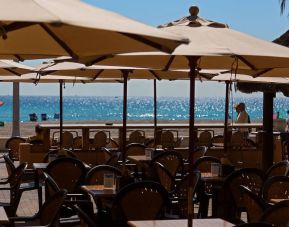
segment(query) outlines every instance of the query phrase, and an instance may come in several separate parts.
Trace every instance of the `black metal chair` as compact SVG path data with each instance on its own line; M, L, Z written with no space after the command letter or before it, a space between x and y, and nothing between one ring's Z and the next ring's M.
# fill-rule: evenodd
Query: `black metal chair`
M289 199L289 177L287 176L275 176L266 180L263 185L262 190L262 198L268 203L272 202L271 201L271 199Z
M5 147L8 151L9 157L14 161L19 161L19 147L20 143L25 143L26 141L27 140L21 137L12 137L8 139L5 144Z
M286 159L285 161L283 161L276 163L269 168L266 172L265 175L265 179L267 179L273 176L288 176L289 172L289 163Z

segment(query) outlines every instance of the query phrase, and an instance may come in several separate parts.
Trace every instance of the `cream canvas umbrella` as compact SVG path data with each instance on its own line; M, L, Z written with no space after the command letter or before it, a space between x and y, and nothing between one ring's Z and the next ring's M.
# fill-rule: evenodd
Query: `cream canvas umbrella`
M36 84L41 83L59 83L59 99L60 121L60 147L62 147L62 143L63 139L62 140L63 124L63 87L65 83L84 83L82 84L89 83L120 83L124 82L120 79L98 79L92 80L91 78L79 77L68 76L54 75L48 75L39 77L39 74L34 72L35 73L30 73L22 75L21 77L17 76L0 76L0 81L3 82L32 83ZM18 109L19 107L19 102L18 104Z
M111 54L135 51L152 51L159 50L170 52L181 43L188 41L182 36L163 31L127 18L118 14L97 8L80 1L62 0L1 0L0 31L0 57L9 59L14 58L21 60L25 59L44 58L59 56L71 56L76 59L80 57L102 54Z
M4 60L0 60L0 76L5 77L12 76L19 77L21 74L30 72L35 69L33 68L16 62L11 60L6 60L2 59ZM15 82L14 84L13 82L13 113L12 132L12 136L18 136L20 135L20 131L19 114L20 116L19 109L19 84Z

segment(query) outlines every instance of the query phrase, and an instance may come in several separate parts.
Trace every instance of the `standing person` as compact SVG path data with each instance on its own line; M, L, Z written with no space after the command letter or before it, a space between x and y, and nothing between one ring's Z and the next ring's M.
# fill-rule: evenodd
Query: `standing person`
M235 107L236 109L236 111L238 114L237 118L236 123L250 123L250 122L249 118L250 120L248 113L246 112L246 108L245 103L240 103Z

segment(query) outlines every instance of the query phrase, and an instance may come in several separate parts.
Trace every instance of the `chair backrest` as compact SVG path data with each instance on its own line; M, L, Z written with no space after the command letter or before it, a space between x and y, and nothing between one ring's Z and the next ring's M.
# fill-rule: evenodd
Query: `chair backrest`
M175 138L174 134L172 130L163 130L161 134L161 142L162 148L166 148L171 149L175 147L175 145L176 141L178 138L178 133L177 135L177 139L175 141Z
M99 131L95 133L93 141L93 148L97 150L101 148L106 146L109 142L110 134L110 132L103 131ZM107 136L107 133L109 133L109 136Z
M64 131L62 135L62 147L67 149L74 148L73 141L73 136L72 132L68 131Z
M104 183L104 174L110 173L114 174L115 177L120 176L122 175L122 171L117 168L113 166L105 165L98 165L89 170L89 171L86 175L85 180L85 184L91 185L96 184L100 184L100 185Z
M212 136L213 136L211 132L207 130L203 131L202 131L199 136L198 141L198 145L201 146L205 146L210 147L211 145Z
M43 162L46 163L49 161L49 156L53 154L54 155L56 155L56 158L60 158L64 156L65 155L59 154L59 149L53 149L55 150L51 150L45 154L43 158ZM67 149L64 150L67 156L68 157L69 157L73 158L78 159L78 157L73 151L69 150L65 150Z
M200 159L195 160L194 166L194 170L197 170L201 172L202 173L212 172L211 171L211 164L213 163L217 163L221 164L220 158L219 160L218 158L211 156L204 156L202 157L198 158Z
M12 159L10 158L8 154L4 154L3 157L5 161L6 168L7 170L8 176L10 176L16 168L14 164Z
M120 208L122 214L123 220L154 220L159 218L164 208L168 202L168 195L167 191L163 187L163 186L158 183L150 181L141 181L143 182L138 182L130 184L122 188L117 194L115 200L116 205Z
M170 173L174 178L179 170L182 174L183 170L183 161L182 157L178 152L172 151L166 151L157 155L152 159L151 164L158 162L162 164Z
M65 190L61 190L57 192L49 198L45 202L40 209L39 213L40 223L41 226L51 226L55 223L57 218L60 211L60 209L66 197L67 191Z
M9 184L11 189L10 192L10 203L15 209L16 210L18 206L20 198L20 194L21 195L19 190L20 188L21 182L24 172L27 167L27 163L23 163L16 167L15 169L12 173L8 178L8 180L7 180Z
M240 186L243 185L250 189L252 192L258 195L260 194L264 179L264 174L262 170L254 168L244 168L233 172L226 178L224 184L224 188L226 191L227 195L232 195L234 203L236 207L244 207L243 200L243 196L240 190Z
M158 179L158 182L169 192L173 191L174 189L175 183L174 178L171 174L161 163L157 162L155 162L153 167Z
M57 184L54 180L48 173L44 172L43 175L44 173L45 181L45 192L46 198L50 197L61 190Z
M79 186L84 183L84 178L86 173L86 169L83 163L79 160L74 158L66 157L62 157L56 159L49 163L46 169L46 171L54 180L61 189L65 189L70 193L75 193L79 190Z
M76 136L78 137L74 137L73 140L73 148L76 149L82 149L82 137L80 136Z
M136 143L131 143L133 144L128 144L126 147L126 149L125 154L124 154L126 158L131 155L145 155L145 152L146 146L142 144Z
M201 175L199 171L193 171L193 172L185 176L177 185L175 191L171 194L173 194L173 196L177 202L178 206L177 210L180 217L181 218L187 218L188 210L188 192L189 190L190 180L192 180L192 191L193 195L195 194L199 183L201 178Z
M271 199L289 199L289 177L285 176L275 176L270 178L265 181L262 190L262 195L263 199L267 202L270 202Z
M288 176L289 172L289 163L286 159L285 161L282 161L275 164L268 169L265 174L265 178L267 179L273 176Z
M268 223L275 225L273 226L287 227L289 222L289 201L283 201L274 205L265 211L263 215L260 220L260 221Z
M19 147L20 143L25 143L26 141L27 140L21 137L12 137L6 141L5 146L6 149L9 149L9 155L12 160L20 161L19 160Z
M255 222L259 221L265 209L265 205L259 196L254 193L248 188L242 185L241 184L240 189L243 197L244 207L245 207L247 212L247 216L248 222Z
M128 143L137 143L144 144L145 140L145 132L142 130L136 130L132 132L129 135Z

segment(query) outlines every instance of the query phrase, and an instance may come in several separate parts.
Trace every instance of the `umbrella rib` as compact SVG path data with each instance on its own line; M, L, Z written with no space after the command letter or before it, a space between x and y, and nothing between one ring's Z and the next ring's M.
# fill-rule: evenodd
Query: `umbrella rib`
M148 71L158 80L161 80L161 78L157 75L155 71L151 70Z
M25 28L36 24L38 23L30 22L15 22L10 24L2 27L4 28L4 29L7 33L10 32L20 29Z
M101 69L93 78L93 80L96 80L104 70L105 69Z
M262 75L263 74L268 72L272 70L272 68L267 68L269 69L265 69L260 71L253 75L253 77L257 77Z
M111 58L114 56L112 55L103 55L105 56L97 57L97 58L86 63L84 64L87 66L89 66L97 63L106 59Z
M254 70L257 68L255 66L248 61L243 57L239 55L236 56L248 66L252 69Z
M175 57L175 55L171 55L168 62L164 68L163 71L167 71L170 67Z
M121 34L135 40L143 43L152 47L161 51L167 52L171 52L173 50L171 49L166 47L158 43L152 41L144 37L133 34L124 33L120 32L120 34Z
M15 75L20 76L21 76L21 74L15 71L10 68L2 68L5 70Z
M56 41L68 54L75 59L78 59L79 58L77 54L73 52L73 50L63 41L53 33L53 31L48 28L45 24L41 23L40 25L49 35L50 37L51 35L52 39Z

